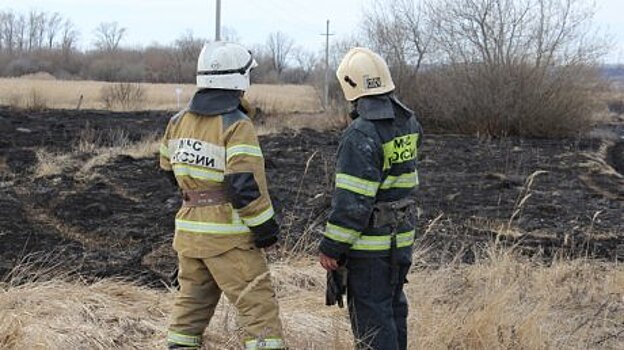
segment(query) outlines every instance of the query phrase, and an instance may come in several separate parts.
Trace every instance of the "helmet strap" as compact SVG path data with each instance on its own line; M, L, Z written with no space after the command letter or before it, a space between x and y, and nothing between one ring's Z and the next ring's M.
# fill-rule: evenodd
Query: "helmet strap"
M216 71L218 70L199 71L198 70L197 75L226 75L235 74L237 73L242 75L246 74L249 69L253 63L254 58L251 55L247 63L242 67L237 69L226 70Z

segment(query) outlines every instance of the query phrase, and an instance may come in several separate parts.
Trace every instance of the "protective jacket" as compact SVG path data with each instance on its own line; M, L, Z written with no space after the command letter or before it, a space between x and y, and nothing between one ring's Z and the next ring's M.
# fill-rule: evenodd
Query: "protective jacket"
M321 252L336 259L346 256L353 257L381 257L390 255L391 241L396 240L397 254L410 256L415 234L415 220L413 215L408 215L398 222L376 226L377 209L381 203L395 202L407 198L413 197L413 192L418 185L417 160L418 147L422 140L422 129L411 110L404 105L392 94L362 97L356 101L355 119L343 135L338 151L336 169L336 187L328 222L320 248Z
M264 247L276 242L279 229L274 218L274 213L267 188L263 155L252 123L243 111L239 91L204 89L196 93L188 108L175 115L169 122L160 147L160 165L163 170L172 171L181 190L186 193L224 193L225 200L209 206L182 206L175 217L175 230L174 247L180 255L195 258L205 258L218 255L235 247L254 244L259 247Z

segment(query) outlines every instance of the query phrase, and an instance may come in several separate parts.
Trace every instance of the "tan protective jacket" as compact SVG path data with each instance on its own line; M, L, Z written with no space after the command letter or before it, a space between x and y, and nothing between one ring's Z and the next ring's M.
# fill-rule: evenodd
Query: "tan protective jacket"
M217 205L194 207L182 207L178 212L175 219L174 249L180 254L188 257L203 258L215 256L238 246L249 246L253 244L261 248L276 242L279 229L274 219L274 212L267 188L263 157L252 121L242 111L240 106L227 112L215 115L200 114L194 111L191 103L191 108L180 112L170 120L160 147L160 165L163 170L173 171L179 187L184 191L220 190L227 192L229 202Z

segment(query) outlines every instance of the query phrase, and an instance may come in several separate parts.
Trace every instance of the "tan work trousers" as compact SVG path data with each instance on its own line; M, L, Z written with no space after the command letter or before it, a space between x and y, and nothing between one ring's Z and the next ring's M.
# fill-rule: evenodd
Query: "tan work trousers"
M261 344L275 344L276 350L282 342L282 328L277 301L273 288L264 252L257 248L243 248L237 247L214 257L199 259L179 255L179 270L178 277L180 289L176 297L168 338L168 342L184 345L199 345L204 331L213 315L221 294L224 293L230 302L238 309L239 319L246 333L245 344L247 349L264 348Z

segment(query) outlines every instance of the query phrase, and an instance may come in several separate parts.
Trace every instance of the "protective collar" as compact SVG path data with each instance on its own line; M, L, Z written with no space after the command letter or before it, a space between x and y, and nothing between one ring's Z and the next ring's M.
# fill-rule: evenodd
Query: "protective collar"
M388 94L369 96L365 96L357 100L354 111L350 114L353 119L357 118L358 116L368 120L374 120L395 119L395 108L397 108L408 114L413 114L413 112L397 99L393 93Z
M231 112L237 109L240 103L241 92L237 90L207 89L201 89L196 92L191 101L189 107L189 111L200 115L213 116L219 115Z

